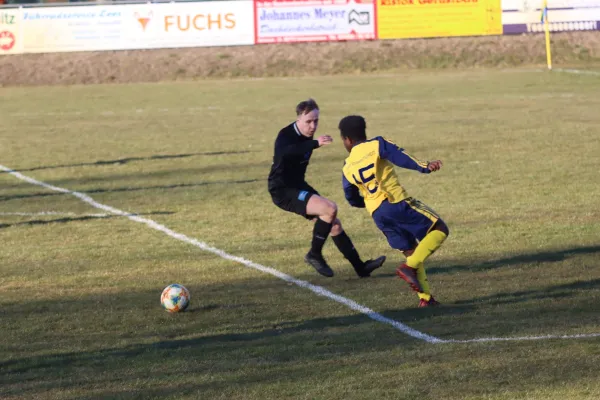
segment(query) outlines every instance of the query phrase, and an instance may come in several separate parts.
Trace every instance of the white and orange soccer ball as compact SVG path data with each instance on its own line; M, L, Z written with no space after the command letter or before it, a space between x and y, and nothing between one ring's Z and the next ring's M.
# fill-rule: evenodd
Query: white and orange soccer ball
M188 306L190 301L190 294L188 290L182 285L178 284L171 284L164 289L161 295L161 303L164 309L169 312L173 313L180 312L184 311Z

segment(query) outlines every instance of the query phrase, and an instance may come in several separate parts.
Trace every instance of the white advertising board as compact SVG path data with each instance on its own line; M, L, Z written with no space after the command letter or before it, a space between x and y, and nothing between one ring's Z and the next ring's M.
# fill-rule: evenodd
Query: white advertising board
M548 16L550 31L600 30L600 0L548 0ZM541 20L541 9L543 5L543 0L502 0L502 21L504 34L519 34L531 32L543 32L544 29Z
M17 33L4 34L4 39L0 35L0 43L5 47L10 46L10 41L15 37L16 52L31 53L163 48L242 45L250 45L254 43L253 1L249 0L204 2L115 5L91 5L71 7L48 7L13 9L1 12L3 16L15 14L20 25ZM0 32L5 31L4 26L0 24Z
M312 41L330 41L376 39L375 1L370 0L255 0L256 31L256 43L266 43Z
M19 9L0 9L0 55L5 54L13 54L22 52L22 38L20 34L20 13Z
M138 5L128 9L129 23L125 24L124 37L128 42L140 44L135 48L189 47L212 46L254 45L254 34L253 5L252 1L215 1L211 2Z

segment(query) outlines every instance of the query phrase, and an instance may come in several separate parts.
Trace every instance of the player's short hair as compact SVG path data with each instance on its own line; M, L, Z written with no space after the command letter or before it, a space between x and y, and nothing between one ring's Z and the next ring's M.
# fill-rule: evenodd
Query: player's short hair
M319 110L319 107L314 99L310 98L309 99L301 102L296 106L296 112L297 116L310 113L314 110Z
M361 116L357 115L350 115L341 119L338 126L341 136L343 137L352 139L354 141L366 140L366 123L365 119Z

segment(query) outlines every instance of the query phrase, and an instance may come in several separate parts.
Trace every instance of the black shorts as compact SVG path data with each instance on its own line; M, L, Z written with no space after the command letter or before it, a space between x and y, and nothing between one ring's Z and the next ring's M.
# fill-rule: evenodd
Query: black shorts
M307 215L306 210L308 201L312 195L320 195L314 188L307 184L299 188L284 188L271 190L270 193L274 204L286 211L300 215L310 220L316 217L315 215Z

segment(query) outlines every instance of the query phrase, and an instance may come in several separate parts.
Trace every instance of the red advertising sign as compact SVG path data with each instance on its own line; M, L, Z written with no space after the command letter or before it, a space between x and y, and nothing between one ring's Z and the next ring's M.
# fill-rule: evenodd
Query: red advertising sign
M0 50L7 51L11 50L14 46L16 41L15 35L11 32L7 31L0 31Z

